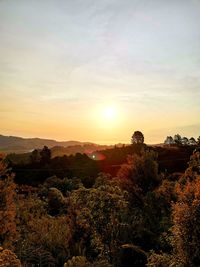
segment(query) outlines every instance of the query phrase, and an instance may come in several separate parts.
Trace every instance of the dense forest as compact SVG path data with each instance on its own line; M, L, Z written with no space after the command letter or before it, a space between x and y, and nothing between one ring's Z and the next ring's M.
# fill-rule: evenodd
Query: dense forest
M132 137L132 145L117 147L88 154L67 155L52 157L51 150L46 146L41 150L35 149L30 155L28 161L15 162L10 158L1 156L0 171L0 266L81 267L129 267L133 266L162 267L200 267L200 151L199 146L148 146L135 136L136 140Z

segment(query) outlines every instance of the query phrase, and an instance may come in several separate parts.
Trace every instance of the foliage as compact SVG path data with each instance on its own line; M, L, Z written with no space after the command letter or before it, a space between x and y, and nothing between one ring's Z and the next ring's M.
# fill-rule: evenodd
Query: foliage
M142 153L142 155L136 155L136 154L128 156L127 160L127 164L122 165L122 166L118 173L118 177L123 180L127 180L131 182L135 188L139 188L144 194L150 190L151 190L157 186L159 181L158 170L158 166L156 161L155 160L156 154L152 151L147 151Z
M142 133L143 132L137 131L136 130L132 136L132 139L131 140L132 144L143 144L144 142L144 137Z
M40 159L43 164L48 164L50 162L51 156L51 150L46 146L44 146L40 153L41 159Z
M68 258L69 253L68 248L72 233L71 232L71 223L69 218L65 216L52 217L47 215L48 214L43 213L42 207L40 207L38 213L34 208L32 213L36 215L32 217L30 213L24 210L20 219L21 237L17 245L17 253L19 257L23 256L23 261L31 261L34 256L38 254L35 251L39 250L50 253L49 256L46 254L50 259L54 258L56 264L63 264L66 258ZM41 252L41 256L44 254Z
M197 140L197 143L199 147L200 145L200 135Z
M60 191L61 191L63 195L67 195L70 192L79 188L83 186L80 180L80 179L75 178L71 179L66 178L66 177L62 179L54 175L46 179L46 180L42 186L41 187L41 193L45 195L47 195L50 188L56 188Z
M179 263L175 263L174 259L171 255L164 253L162 253L158 254L152 251L148 258L148 262L146 266L149 267L181 267L181 264Z
M57 215L63 211L61 210L65 210L66 208L66 201L62 193L56 188L53 187L49 189L48 198L48 205L49 213L54 216Z
M67 263L64 264L64 267L112 267L112 265L107 262L108 261L102 260L101 259L92 263L87 260L86 257L82 256L77 256L75 257L75 256L71 258L73 259L68 260Z
M23 176L24 185L15 186L10 171L1 166L0 190L2 199L0 212L2 223L0 227L2 231L1 240L6 246L12 247L24 266L62 266L87 267L112 267L140 266L173 267L194 267L199 265L200 248L198 243L200 236L199 224L200 216L199 212L200 200L199 194L200 182L200 153L197 148L190 159L189 166L184 174L167 172L159 173L166 166L177 165L177 157L185 157L185 163L191 153L191 148L180 146L165 149L156 147L149 151L147 146L143 144L136 144L129 146L117 147L98 153L103 155L100 160L94 160L86 155L77 154L73 156L66 156L45 160L38 160L38 152L33 152L32 162L15 167L20 177L20 167L27 175ZM100 170L114 173L120 168L117 177L103 173L97 174ZM164 164L162 168L158 168L158 162L166 161L168 157L168 165ZM180 160L181 170L186 166ZM27 186L27 184L36 185L36 187ZM127 164L124 163L128 154ZM156 252L151 252L152 248Z
M31 266L48 267L54 267L56 266L56 262L49 251L44 250L39 247L39 248L30 247L25 249L21 252L21 257L23 260L23 264L24 262L25 266Z
M107 177L101 176L97 180L93 188L89 189L81 188L72 192L69 203L70 207L70 211L74 218L74 243L78 242L82 248L87 247L85 252L93 261L98 256L102 256L110 258L117 246L117 233L119 225L122 223L127 211L127 203L125 199L124 192L117 186L112 185L112 181L108 181Z
M195 181L189 182L185 185L183 189L177 188L177 193L179 198L177 203L173 206L173 217L174 225L173 229L175 250L178 256L181 260L184 266L199 266L200 262L200 248L199 244L200 236L200 229L199 225L200 217L200 176Z
M16 215L15 196L15 191L16 187L13 181L13 174L9 173L9 171L3 161L0 161L0 243L6 248L12 248L18 236L15 219Z
M200 217L200 180L199 169L197 168L200 164L200 153L196 152L191 158L188 168L185 173L185 182L179 183L176 188L177 195L178 199L177 203L174 204L172 213L174 225L172 229L174 237L174 246L175 252L178 258L185 267L194 267L200 265L200 248L199 244L200 236L200 229L199 225Z
M0 247L0 267L21 267L21 265L20 261L17 257L12 251L7 249L2 249L4 248Z
M184 174L181 180L181 181L183 184L188 181L192 181L196 179L200 174L200 152L198 151L196 152L194 152L190 158L189 165Z
M120 168L121 165L125 163L128 155L136 154L140 155L142 149L150 149L155 151L158 155L157 161L159 165L159 171L166 171L170 173L177 172L177 171L181 172L185 171L188 162L194 147L187 146L165 147L149 147L144 144L133 144L135 145L123 146L117 146L113 148L97 152L101 156L99 160L94 160L90 155L80 154L51 158L50 162L46 164L40 161L38 162L20 163L21 160L15 161L10 161L10 165L15 173L15 182L19 184L28 184L34 186L39 186L49 177L56 175L57 177L62 179L66 177L70 179L78 178L86 188L91 188L94 184L95 180L100 172L108 173L115 177ZM20 158L21 154L16 156ZM59 187L58 189L64 193Z
M30 160L32 164L39 163L41 159L41 156L39 150L36 149L32 151L30 155Z
M64 264L64 267L88 267L88 263L86 258L82 256L75 256L77 257L72 257L72 259L68 260L67 263Z
M172 203L176 200L176 194L174 186L175 183L167 180L168 179L164 179L159 187L157 188L152 192L148 192L145 198L145 206L144 210L146 214L146 219L150 229L154 232L158 234L162 233L166 233L172 225L171 218L171 207Z
M37 194L31 194L27 196L21 195L20 194L16 202L17 210L17 221L19 225L21 232L23 232L23 227L20 226L22 226L26 227L30 221L31 221L34 219L39 219L47 215L47 205L44 201L37 197Z
M177 133L174 137L174 141L177 145L181 145L182 144L181 140L181 136L178 134Z

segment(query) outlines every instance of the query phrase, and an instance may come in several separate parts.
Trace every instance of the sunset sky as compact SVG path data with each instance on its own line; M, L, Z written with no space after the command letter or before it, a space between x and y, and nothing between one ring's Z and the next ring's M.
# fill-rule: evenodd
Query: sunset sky
M37 137L61 140L70 140L89 141L101 143L129 143L132 133L136 130L141 130L144 134L146 143L158 143L163 141L167 135L172 135L179 133L184 136L197 138L200 134L200 0L97 0L0 0L0 121L0 134L27 137Z

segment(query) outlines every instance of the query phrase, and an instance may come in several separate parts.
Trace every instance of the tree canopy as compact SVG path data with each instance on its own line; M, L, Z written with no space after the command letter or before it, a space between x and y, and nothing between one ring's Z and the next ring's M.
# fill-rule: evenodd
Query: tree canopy
M132 136L132 139L131 140L132 144L143 144L144 142L144 135L141 133L143 132L137 131L136 130Z

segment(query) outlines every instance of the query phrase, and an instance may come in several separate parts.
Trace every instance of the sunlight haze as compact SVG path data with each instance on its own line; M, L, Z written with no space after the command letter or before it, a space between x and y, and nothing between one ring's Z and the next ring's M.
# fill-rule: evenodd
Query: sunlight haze
M0 117L1 121L0 134L27 137L37 137L61 140L74 140L104 143L130 143L131 136L135 130L143 131L146 143L162 143L166 136L179 133L183 136L193 137L197 138L200 134L200 0L176 0L172 1L156 0L104 0L100 1L90 0L49 0L45 1L33 0L1 0L0 5Z

